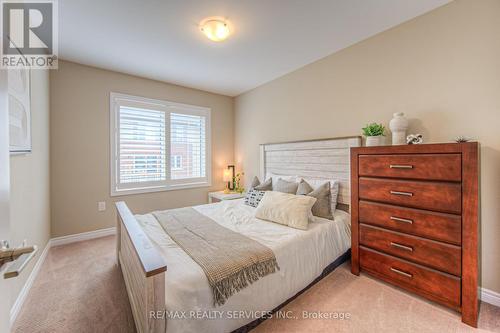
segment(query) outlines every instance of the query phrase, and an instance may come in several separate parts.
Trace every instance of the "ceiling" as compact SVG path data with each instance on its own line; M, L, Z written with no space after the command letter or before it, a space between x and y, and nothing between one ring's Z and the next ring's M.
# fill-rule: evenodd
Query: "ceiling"
M60 0L59 5L59 55L62 59L231 96L235 96L376 34L445 4L451 0L218 0ZM233 33L225 42L217 43L210 41L199 31L198 22L209 16L221 16L227 18L233 26Z

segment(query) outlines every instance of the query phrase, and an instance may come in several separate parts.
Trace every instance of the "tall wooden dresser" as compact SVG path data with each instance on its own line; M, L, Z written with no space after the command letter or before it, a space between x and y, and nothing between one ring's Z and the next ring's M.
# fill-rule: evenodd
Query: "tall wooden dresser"
M461 312L463 323L477 327L478 309L478 168L478 143L461 143L351 148L352 273L358 275L362 271L402 288L408 290Z

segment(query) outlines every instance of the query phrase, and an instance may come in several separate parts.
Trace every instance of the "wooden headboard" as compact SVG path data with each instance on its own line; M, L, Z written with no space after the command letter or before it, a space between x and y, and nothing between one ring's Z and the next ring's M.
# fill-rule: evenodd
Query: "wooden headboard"
M333 138L288 142L260 144L260 179L264 179L269 172L284 175L296 175L300 177L324 180L338 179L340 182L340 187L338 199L338 208L349 211L350 199L350 147L361 147L361 136Z

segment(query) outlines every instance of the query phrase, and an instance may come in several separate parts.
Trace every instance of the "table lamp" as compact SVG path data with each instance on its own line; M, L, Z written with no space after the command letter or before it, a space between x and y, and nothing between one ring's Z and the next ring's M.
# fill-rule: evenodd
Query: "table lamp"
M233 180L231 169L228 168L223 170L223 181L226 182L226 187L225 185L224 193L229 193L231 189L231 184Z

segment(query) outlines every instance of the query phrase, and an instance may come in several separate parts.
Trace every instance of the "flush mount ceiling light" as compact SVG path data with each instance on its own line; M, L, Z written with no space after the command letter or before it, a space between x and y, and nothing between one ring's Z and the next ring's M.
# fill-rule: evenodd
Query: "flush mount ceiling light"
M224 41L228 37L230 33L229 25L225 20L219 19L210 18L206 19L200 23L200 28L202 32L206 35L206 37L213 41L218 42Z

